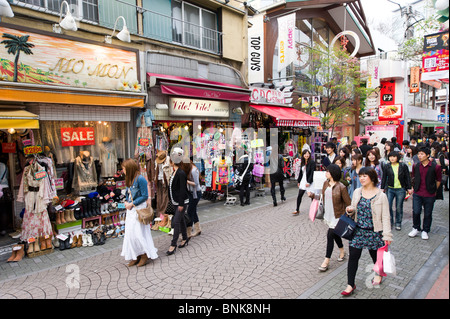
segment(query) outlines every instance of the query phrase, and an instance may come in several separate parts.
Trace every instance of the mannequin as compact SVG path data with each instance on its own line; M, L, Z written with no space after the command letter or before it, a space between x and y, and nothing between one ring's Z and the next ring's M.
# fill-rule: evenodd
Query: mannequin
M166 151L159 151L156 156L155 163L155 179L157 202L157 215L165 214L167 207L169 198L168 196L169 180L172 173L172 169L170 165L170 159Z
M80 153L75 160L74 165L74 176L72 186L77 193L80 192L89 191L97 187L97 174L96 169L94 164L94 160L89 151L80 151Z
M104 137L100 145L100 152L101 172L101 177L113 177L117 170L117 162L118 164L117 154L114 143L112 141L110 137Z

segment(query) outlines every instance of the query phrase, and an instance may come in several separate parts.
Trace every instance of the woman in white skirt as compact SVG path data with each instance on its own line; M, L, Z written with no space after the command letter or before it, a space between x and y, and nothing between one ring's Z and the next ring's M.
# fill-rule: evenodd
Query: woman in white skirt
M153 242L150 225L145 225L139 222L136 209L147 208L148 191L146 179L140 175L138 165L136 161L132 159L128 159L121 164L125 175L125 182L127 187L126 192L126 198L125 207L127 210L125 224L125 234L121 254L126 260L130 260L128 266L136 265L140 267L145 265L149 259L155 259L159 256Z

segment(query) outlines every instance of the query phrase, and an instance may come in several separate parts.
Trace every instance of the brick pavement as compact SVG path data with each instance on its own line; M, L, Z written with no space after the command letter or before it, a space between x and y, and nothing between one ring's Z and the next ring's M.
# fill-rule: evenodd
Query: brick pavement
M172 256L164 255L170 244L170 237L160 232L152 232L160 257L141 268L128 268L120 255L122 239L108 240L104 246L70 249L35 258L26 258L19 263L9 264L0 259L0 299L30 298L61 299L82 299L87 298L122 299L160 298L175 299L329 299L340 298L339 292L346 286L346 263L337 263L337 248L333 254L330 269L323 274L316 269L322 261L325 250L326 226L320 222L311 222L307 215L309 201L305 196L301 208L303 212L299 217L290 215L295 205L296 187L287 187L288 201L274 208L270 196L253 198L251 206L224 207L222 203L203 204L199 214L202 224L202 235L193 239L186 248L180 249ZM425 262L448 235L448 192L445 201L438 202L429 241L406 238L411 226L409 207L412 201L406 202L403 231L394 233L395 242L392 248L397 261L398 275L385 281L378 289L364 286L370 274L364 270L370 264L368 254L364 253L361 261L356 284L360 288L352 298L395 299L413 279Z

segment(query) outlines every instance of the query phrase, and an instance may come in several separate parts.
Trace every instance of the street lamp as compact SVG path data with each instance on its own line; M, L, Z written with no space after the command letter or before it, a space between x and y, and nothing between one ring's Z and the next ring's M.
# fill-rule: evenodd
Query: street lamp
M61 33L61 28L71 31L77 31L77 27L76 22L70 11L70 9L69 5L67 1L63 1L61 4L60 11L60 20L59 24L54 24L53 27L53 31L57 33ZM66 15L64 19L62 19L63 8L64 4L65 4L67 8L66 11Z
M10 5L7 0L0 0L0 16L2 16L10 18L14 17L14 14L10 6Z
M124 17L123 16L119 16L116 20L114 25L114 29L112 35L106 35L105 38L105 42L110 44L112 43L112 39L116 30L117 23L119 19L122 19L124 25L122 29L116 36L121 41L130 43L131 41L130 33L126 25L126 21Z

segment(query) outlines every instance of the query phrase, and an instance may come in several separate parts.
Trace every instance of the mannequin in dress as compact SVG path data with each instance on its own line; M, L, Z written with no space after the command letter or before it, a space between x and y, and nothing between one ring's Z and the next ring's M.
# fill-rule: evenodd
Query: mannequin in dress
M89 151L80 151L80 153L75 160L74 165L74 176L72 186L76 192L82 192L91 190L97 187L97 175L93 157L91 156Z
M117 170L117 165L118 161L115 146L111 138L105 136L102 141L100 145L100 152L101 172L101 177L113 177Z

